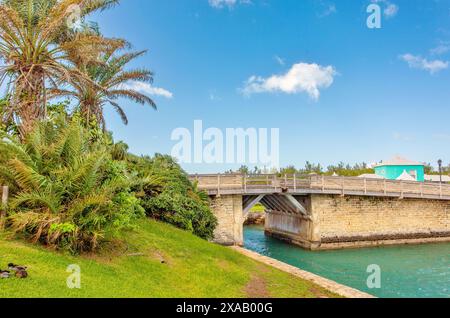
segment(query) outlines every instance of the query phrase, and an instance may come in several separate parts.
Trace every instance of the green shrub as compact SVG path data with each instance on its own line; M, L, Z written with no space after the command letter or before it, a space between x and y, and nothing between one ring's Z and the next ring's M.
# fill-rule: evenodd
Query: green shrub
M119 230L130 227L134 219L144 215L144 210L130 189L132 182L126 171L127 167L124 162L114 161L110 154L110 148L105 141L92 138L92 134L76 118L71 120L65 117L60 117L51 121L40 122L32 132L22 142L10 135L4 134L0 141L0 183L10 185L11 196L7 221L7 226L12 230L34 241L75 253L95 250L101 242L115 235Z
M217 225L217 220L211 211L209 207L208 197L203 192L199 192L189 180L187 175L175 161L171 156L157 155L153 158L146 157L140 158L135 157L130 160L131 169L143 180L134 190L140 198L142 207L144 208L148 216L168 223L191 232L200 237L206 239L212 239L214 230ZM156 183L160 185L155 187Z

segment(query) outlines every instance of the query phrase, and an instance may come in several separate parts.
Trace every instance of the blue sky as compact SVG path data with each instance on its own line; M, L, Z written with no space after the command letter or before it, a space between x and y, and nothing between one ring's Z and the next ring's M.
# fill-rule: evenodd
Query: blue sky
M106 35L126 38L138 49L149 49L149 53L135 62L133 66L149 68L155 72L154 88L148 89L160 108L157 112L129 102L123 102L131 124L123 126L118 116L107 110L107 122L116 139L126 141L135 154L170 153L175 142L170 140L172 131L178 127L193 128L193 121L200 118L206 127L280 128L280 165L303 166L306 160L326 165L340 162L376 162L400 154L413 160L435 163L439 157L450 163L450 65L450 0L354 0L250 0L123 0L121 5L94 17ZM376 1L383 11L381 29L369 29L366 24L367 16L366 7ZM183 165L190 172L215 172L235 167L220 165ZM305 76L311 76L310 82L304 83Z

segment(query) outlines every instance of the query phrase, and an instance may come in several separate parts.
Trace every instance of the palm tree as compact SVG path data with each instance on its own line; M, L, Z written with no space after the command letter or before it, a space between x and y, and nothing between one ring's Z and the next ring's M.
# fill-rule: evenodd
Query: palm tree
M98 10L102 10L115 4L119 0L0 0L0 61L4 61L0 68L0 85L8 78L11 96L7 117L13 116L19 124L19 128L22 138L31 131L36 121L45 117L47 98L46 85L56 87L64 83L70 83L84 80L84 74L75 67L73 62L88 61L94 59L98 56L98 50L104 47L114 46L119 41L106 39L92 32L77 32L70 28L68 23L74 16L74 11L79 10L80 18Z
M128 119L123 109L118 102L118 98L125 98L137 103L144 105L149 105L156 110L156 104L151 98L144 94L139 92L128 84L130 81L140 83L152 83L153 79L153 75L151 71L144 69L125 70L126 65L136 58L141 56L147 52L145 51L118 54L116 53L124 47L117 47L101 55L100 63L91 63L88 65L79 65L78 68L85 70L86 74L90 81L90 84L83 81L76 82L71 84L72 89L68 89L54 88L49 91L50 97L65 97L74 98L78 101L78 105L80 112L87 123L93 120L105 130L104 107L108 104L112 106L121 117L124 124L128 125Z

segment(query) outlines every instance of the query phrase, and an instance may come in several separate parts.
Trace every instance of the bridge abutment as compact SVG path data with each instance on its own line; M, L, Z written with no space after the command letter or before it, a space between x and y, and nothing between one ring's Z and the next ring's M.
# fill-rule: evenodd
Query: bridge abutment
M243 225L244 221L243 206L243 199L242 195L223 195L212 197L212 200L211 206L214 213L218 220L218 225L214 234L215 235L214 242L224 245L243 245Z

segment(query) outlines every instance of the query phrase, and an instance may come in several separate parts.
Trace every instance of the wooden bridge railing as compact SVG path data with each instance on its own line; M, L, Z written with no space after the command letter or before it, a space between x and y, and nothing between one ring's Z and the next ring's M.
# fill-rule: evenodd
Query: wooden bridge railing
M429 183L405 181L399 181L380 179L372 179L353 177L339 177L312 175L287 175L281 176L268 174L264 175L215 174L217 175L195 175L191 176L191 180L198 182L198 187L203 190L220 193L237 191L241 193L264 192L276 191L282 189L292 192L331 193L352 194L354 191L360 194L373 195L384 195L389 196L396 195L401 197L405 196L422 197L433 197L450 199L450 184Z

